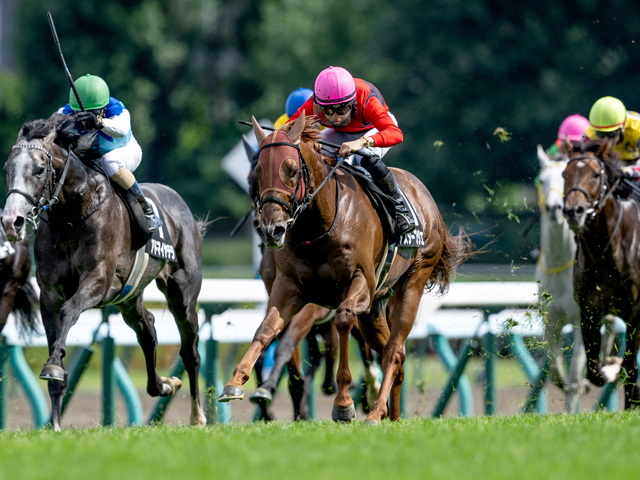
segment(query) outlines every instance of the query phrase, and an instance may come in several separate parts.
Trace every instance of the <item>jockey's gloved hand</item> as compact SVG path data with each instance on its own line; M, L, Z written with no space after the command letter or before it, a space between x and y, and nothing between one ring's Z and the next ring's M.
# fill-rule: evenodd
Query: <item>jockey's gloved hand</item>
M626 177L635 178L640 178L640 166L636 165L629 165L625 166L620 167Z
M84 129L89 130L101 129L103 126L102 119L94 114L93 112L86 111L84 112L78 112L76 115L76 125L81 122L84 126Z

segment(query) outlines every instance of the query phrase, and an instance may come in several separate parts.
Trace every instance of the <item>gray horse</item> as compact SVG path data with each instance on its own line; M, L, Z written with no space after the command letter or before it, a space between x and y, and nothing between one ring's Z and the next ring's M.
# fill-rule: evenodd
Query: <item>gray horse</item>
M90 149L95 133L79 137L74 128L74 118L54 113L48 120L37 120L24 124L5 166L9 194L2 220L8 240L19 241L25 238L27 223L34 222L36 214L43 213L34 246L37 279L41 290L40 299L42 318L47 337L50 355L39 377L47 381L52 404L52 428L60 430L61 405L68 378L63 362L66 352L66 339L69 331L83 311L112 301L124 286L133 267L136 252L132 247L132 224L125 204L115 193L107 177L91 167L92 154ZM174 242L176 262L170 262L150 257L137 284L128 298L117 305L127 324L135 331L145 356L148 376L147 391L152 396L171 396L182 386L178 379L157 376L155 365L157 341L153 315L146 310L142 297L144 287L155 278L157 286L166 295L168 307L176 320L180 332L182 345L180 350L190 382L192 424L203 426L206 422L199 400L198 377L200 358L197 350L198 338L197 298L201 287L201 237L205 224L196 221L185 203L175 191L159 184L145 184L143 188L145 195L153 201L164 214L166 228Z

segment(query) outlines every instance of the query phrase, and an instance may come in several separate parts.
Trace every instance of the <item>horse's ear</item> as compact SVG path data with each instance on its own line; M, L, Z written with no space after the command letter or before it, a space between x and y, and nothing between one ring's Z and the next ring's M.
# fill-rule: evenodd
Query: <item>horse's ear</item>
M293 125L290 129L287 135L291 141L295 144L300 144L300 139L304 130L305 126L305 113L303 110L300 116Z
M547 155L542 146L538 144L537 149L537 155L539 160L540 166L541 169L546 167L550 162L550 160Z
M266 138L266 134L262 128L260 126L254 116L252 116L252 121L254 133L258 142L259 147L260 146L265 138Z
M563 149L567 156L572 153L573 153L574 148L574 144L567 138L569 137L565 137L565 139L563 143Z

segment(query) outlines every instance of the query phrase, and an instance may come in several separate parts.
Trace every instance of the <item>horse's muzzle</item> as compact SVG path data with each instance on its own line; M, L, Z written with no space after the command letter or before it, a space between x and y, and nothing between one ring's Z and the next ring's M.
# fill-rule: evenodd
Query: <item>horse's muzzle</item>
M577 205L573 207L566 207L563 209L563 213L567 221L570 228L575 232L583 230L586 224L586 216L587 218L586 209L581 205Z
M261 225L257 227L257 231L260 237L266 246L271 249L277 249L282 247L284 243L285 236L286 230L286 226L276 224L276 225L263 226Z
M22 239L25 226L25 218L20 215L13 215L5 213L2 217L2 225L4 229L6 236L9 241L14 242L21 241Z

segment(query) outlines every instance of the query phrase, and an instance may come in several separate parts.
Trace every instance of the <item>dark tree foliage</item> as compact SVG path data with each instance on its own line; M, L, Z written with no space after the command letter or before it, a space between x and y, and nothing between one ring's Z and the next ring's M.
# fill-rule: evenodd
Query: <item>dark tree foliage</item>
M143 180L163 182L180 191L198 216L210 210L214 217L230 217L216 224L212 231L225 234L250 203L221 169L220 160L246 129L236 123L240 119L280 116L288 92L301 86L312 87L317 72L330 65L340 65L379 87L405 134L405 141L384 158L391 165L409 169L427 184L450 224L456 222L481 233L478 240L500 237L485 260L521 262L536 240L535 229L524 242L519 235L536 199L531 179L537 174L536 144L550 145L563 118L576 112L586 116L594 100L605 95L617 96L632 110L640 108L636 84L639 76L640 11L633 1L613 0L604 4L594 0L538 1L470 0L397 0L321 0L161 0L90 2L60 0L48 6L37 0L23 0L19 3L15 43L19 69L14 76L0 74L0 87L12 97L0 96L0 140L5 153L14 140L21 122L48 115L67 101L68 89L46 20L46 8L52 10L69 67L76 77L88 72L103 76L116 96L132 111L134 132L144 149L143 163L136 173ZM512 134L506 142L493 132L499 127Z

